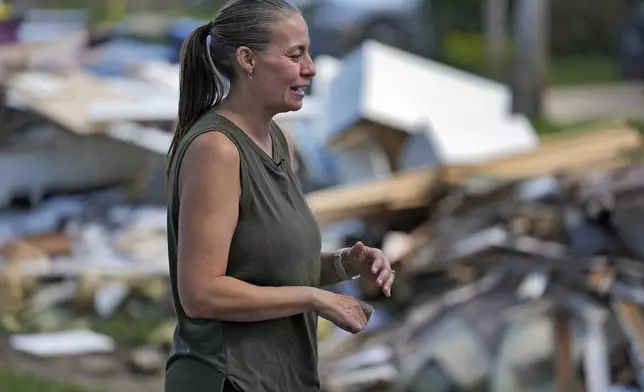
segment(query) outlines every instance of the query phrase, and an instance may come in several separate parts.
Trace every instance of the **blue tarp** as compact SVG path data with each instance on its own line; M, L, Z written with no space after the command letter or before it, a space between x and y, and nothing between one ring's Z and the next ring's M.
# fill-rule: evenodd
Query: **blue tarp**
M184 19L180 19L171 25L168 31L167 37L171 47L172 52L170 61L174 63L178 63L180 58L180 50L183 42L194 29L204 24L208 23L208 20Z
M143 61L167 61L173 57L173 51L171 46L166 44L148 43L137 39L124 37L118 37L105 44L101 49L101 54L99 60L86 67L89 71L101 76L116 76L123 75L126 71L127 64Z

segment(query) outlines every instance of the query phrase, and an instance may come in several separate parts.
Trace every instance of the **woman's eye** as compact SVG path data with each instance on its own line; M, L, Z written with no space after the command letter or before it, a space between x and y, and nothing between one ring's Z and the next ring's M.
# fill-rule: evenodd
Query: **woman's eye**
M308 56L312 58L313 55L309 52L296 52L298 53L290 54L288 57L294 61L298 61L306 55L308 54Z

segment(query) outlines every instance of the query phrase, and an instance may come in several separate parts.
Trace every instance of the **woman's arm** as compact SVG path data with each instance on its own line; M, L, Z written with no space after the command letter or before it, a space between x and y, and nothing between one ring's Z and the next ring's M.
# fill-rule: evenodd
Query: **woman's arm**
M237 223L239 200L241 192L240 177L240 156L234 144L224 135L218 132L211 132L200 136L191 144L183 161L179 180L180 202L178 264L178 288L181 304L187 315L194 318L210 318L228 321L248 322L285 317L312 310L317 306L316 289L308 287L259 287L225 275L231 241Z
M340 257L339 260L341 264L339 276L335 268L335 253L324 253L321 255L322 267L322 285L328 285L337 283L343 280L351 277L360 276L373 281L382 291L387 297L391 296L391 288L395 279L395 271L391 268L391 264L388 258L380 249L367 247L360 241L350 248L345 248L338 251Z
M334 264L334 253L330 252L323 252L320 257L321 261L321 286L326 286L335 284L343 281L344 279L337 274ZM348 275L351 277L359 275L361 273L351 263L347 263L348 249L345 249L342 256L343 264Z

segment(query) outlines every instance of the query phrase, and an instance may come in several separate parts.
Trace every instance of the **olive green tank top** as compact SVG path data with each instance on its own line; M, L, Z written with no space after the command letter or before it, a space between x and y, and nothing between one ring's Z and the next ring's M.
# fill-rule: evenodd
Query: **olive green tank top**
M231 244L226 274L252 284L263 286L319 286L321 241L319 229L292 170L285 136L275 123L271 123L270 130L273 146L273 157L269 156L246 134L231 121L211 111L201 118L181 140L171 163L168 187L168 240L170 273L174 304L178 322L174 334L172 350L166 365L165 392L222 392L225 386L244 392L306 392L319 390L317 367L317 316L313 312L259 322L225 322L212 319L192 319L186 316L178 296L177 283L179 200L177 186L180 164L190 143L201 134L214 131L224 134L236 145L240 155L240 170L241 192L238 221Z

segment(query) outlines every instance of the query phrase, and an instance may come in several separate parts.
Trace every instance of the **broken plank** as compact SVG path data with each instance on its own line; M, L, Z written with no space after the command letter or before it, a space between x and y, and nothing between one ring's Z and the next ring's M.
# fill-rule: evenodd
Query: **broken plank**
M481 165L471 166L449 167L445 168L445 179L451 182L461 182L473 174L481 174L506 180L514 180L557 173L587 171L590 166L599 169L597 163L600 162L612 168L620 163L625 163L624 152L642 147L642 137L635 129L628 127L622 127L613 129L588 131L584 133L576 133L568 137L559 136L551 139L545 138L537 149L529 152L487 162Z
M613 308L618 320L621 325L624 332L631 344L631 351L632 359L635 363L639 373L638 378L640 382L644 381L644 313L639 305L633 302L629 301L618 300L613 303Z
M34 278L75 277L86 275L96 276L104 278L131 279L144 277L167 276L169 273L167 264L155 263L137 263L127 264L123 263L89 264L73 260L63 260L61 259L54 262L26 261L19 264L21 275Z
M99 78L79 70L73 70L64 75L60 74L32 72L26 72L18 74L7 82L9 91L13 93L23 104L27 105L30 109L71 132L81 135L93 134L99 131L91 125L88 116L88 110L93 102L104 100L112 100L125 99L122 95L116 92Z
M555 342L555 360L556 388L557 392L570 392L574 390L575 386L575 373L572 349L572 341L571 318L569 314L562 312L557 312L553 318Z
M323 226L332 222L345 219L366 217L390 211L416 208L426 206L430 199L433 187L438 183L440 177L436 170L427 168L408 172L401 172L388 179L353 185L335 187L309 193L307 197L308 203L319 224Z

